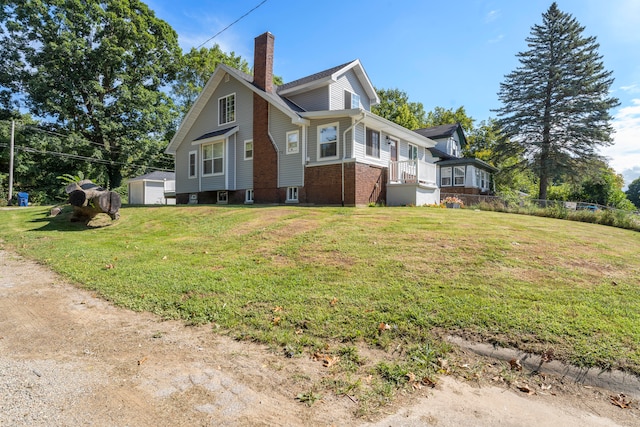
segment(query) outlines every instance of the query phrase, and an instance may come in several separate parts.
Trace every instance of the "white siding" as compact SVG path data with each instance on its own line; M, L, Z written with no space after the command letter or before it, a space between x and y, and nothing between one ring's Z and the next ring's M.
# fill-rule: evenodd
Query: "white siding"
M253 116L253 92L231 76L226 83L223 78L193 125L176 151L175 157L176 167L176 193L180 194L204 191L225 190L237 183L236 176L217 176L201 178L202 168L202 157L200 151L200 146L191 144L195 139L207 133L235 126L239 126L239 131L233 136L225 147L225 174L233 174L245 176L252 174L252 170L246 171L247 165L241 164L247 162L236 162L238 150L244 149L233 142L252 138L253 128L252 124ZM236 93L235 107L236 121L218 127L218 98ZM189 151L198 150L198 177L194 179L188 179Z
M128 201L129 204L144 204L143 195L143 182L141 181L129 182Z
M302 186L304 182L304 172L302 156L304 151L300 148L298 153L287 154L286 149L286 133L292 131L299 130L299 143L301 146L302 138L302 128L291 123L291 119L276 108L270 106L269 123L270 133L278 149L278 153L279 165L278 169L279 173L279 187Z
M370 110L370 103L369 98L353 70L349 70L339 77L335 83L331 84L330 89L330 110L341 110L345 108L345 91L354 93L360 96L361 109Z
M329 86L325 86L298 95L288 96L289 99L307 111L317 111L328 110L330 105L329 98Z

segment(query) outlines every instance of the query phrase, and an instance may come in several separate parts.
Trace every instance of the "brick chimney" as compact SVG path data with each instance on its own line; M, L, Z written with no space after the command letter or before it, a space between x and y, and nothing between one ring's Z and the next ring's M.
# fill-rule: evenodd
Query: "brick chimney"
M253 135L254 151L253 176L254 202L259 203L281 203L278 187L278 154L274 145L269 136L269 103L257 93L253 93ZM254 85L268 93L273 93L273 71L274 37L271 33L267 32L255 38L254 65Z
M254 77L253 84L265 91L271 93L273 92L273 67L274 45L274 37L271 33L267 32L255 38L254 57Z

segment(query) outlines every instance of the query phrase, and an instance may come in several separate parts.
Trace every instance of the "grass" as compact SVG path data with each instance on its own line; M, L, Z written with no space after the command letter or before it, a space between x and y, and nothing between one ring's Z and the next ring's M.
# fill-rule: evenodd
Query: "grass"
M640 376L640 233L593 224L530 216L465 209L398 208L352 208L179 206L175 207L124 207L119 221L85 225L69 222L69 213L50 219L45 207L0 210L0 245L42 262L69 279L119 305L197 324L212 323L233 337L269 343L290 358L323 350L339 360L332 387L337 393L358 392L363 399L373 391L364 387L357 372L375 375L376 394L381 400L412 377L429 377L438 372L438 359L445 357L450 349L440 338L449 333L542 354L551 350L554 357L579 366L626 370ZM358 348L384 351L386 361L366 363ZM318 395L315 389L302 397L311 405Z

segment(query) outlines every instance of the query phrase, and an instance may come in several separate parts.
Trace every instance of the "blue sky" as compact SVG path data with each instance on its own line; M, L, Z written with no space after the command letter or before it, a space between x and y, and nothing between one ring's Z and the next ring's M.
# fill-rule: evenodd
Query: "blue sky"
M411 0L329 0L313 1L267 0L255 10L205 45L210 48L216 42L225 52L233 51L252 64L254 38L267 30L275 36L274 72L287 82L359 58L372 82L378 88L397 88L407 92L411 101L422 102L427 112L438 106L454 109L463 106L476 123L496 115L491 110L500 106L497 93L505 75L518 67L516 54L527 49L525 40L534 24L542 23L541 15L551 6L552 0L453 0L445 1ZM627 184L640 175L640 0L560 0L556 2L562 11L572 14L585 27L584 36L596 36L606 69L612 70L615 80L611 90L622 104L614 110L615 144L602 150L612 167L624 176ZM146 0L148 5L177 31L180 44L185 51L199 46L264 0L217 1L213 0Z

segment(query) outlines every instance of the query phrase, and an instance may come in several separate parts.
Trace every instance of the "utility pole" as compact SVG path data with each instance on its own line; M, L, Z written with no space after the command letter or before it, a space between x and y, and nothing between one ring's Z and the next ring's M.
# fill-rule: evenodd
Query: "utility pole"
M11 205L13 194L13 181L14 159L14 151L15 129L15 122L16 121L12 120L11 125L10 151L9 174L8 202Z

